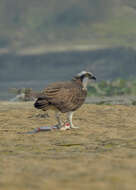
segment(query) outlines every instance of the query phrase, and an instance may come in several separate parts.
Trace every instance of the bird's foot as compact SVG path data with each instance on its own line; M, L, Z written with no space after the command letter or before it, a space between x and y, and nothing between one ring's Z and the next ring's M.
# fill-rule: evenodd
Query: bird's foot
M56 125L55 125L57 129L61 129L62 127L62 125L58 124Z
M72 129L78 129L80 127L76 126L73 126L73 125L69 127Z
M58 124L54 126L58 129L61 129L61 126Z
M67 122L62 125L59 124L57 125L58 129L65 131L64 130L74 129L78 129L80 127L72 125L69 124L71 123Z
M65 123L60 129L61 130L69 130L70 128L70 124L69 123Z

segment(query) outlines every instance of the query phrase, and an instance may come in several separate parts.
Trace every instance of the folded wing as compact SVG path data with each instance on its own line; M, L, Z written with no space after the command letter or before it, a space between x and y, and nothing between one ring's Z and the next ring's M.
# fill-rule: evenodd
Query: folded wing
M40 110L41 109L45 109L43 108L52 105L54 106L62 112L65 113L63 112L73 111L80 107L83 103L85 99L87 92L83 90L82 91L82 86L76 84L72 82L63 83L64 82L60 83L55 83L47 87L42 93L43 95L37 99L35 105L39 105Z

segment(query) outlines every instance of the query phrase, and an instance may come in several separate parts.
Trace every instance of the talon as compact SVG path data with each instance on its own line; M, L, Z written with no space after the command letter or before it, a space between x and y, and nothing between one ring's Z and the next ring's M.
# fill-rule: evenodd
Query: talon
M60 130L69 130L70 128L70 124L69 123L65 123L64 126L62 126Z
M58 129L61 129L62 127L62 126L58 124L54 126Z
M72 126L69 128L74 129L78 129L80 127L76 126Z
M65 127L61 127L60 130L65 131L65 130L69 130L71 128Z

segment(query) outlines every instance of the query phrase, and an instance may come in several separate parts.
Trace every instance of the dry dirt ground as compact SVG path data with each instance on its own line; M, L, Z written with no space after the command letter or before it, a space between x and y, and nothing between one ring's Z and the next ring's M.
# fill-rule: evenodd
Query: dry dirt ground
M34 134L19 134L18 132L30 131L37 127L55 124L53 113L49 113L49 116L41 117L42 112L33 108L33 102L24 103L0 102L0 190L60 190L84 190L126 190L136 189L136 107L132 106L110 105L84 105L74 114L74 124L80 126L80 130L77 129L65 131L42 132Z

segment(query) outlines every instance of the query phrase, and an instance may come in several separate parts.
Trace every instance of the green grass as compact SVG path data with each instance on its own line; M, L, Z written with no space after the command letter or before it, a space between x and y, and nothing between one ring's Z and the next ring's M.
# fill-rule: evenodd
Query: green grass
M94 83L89 86L88 89L88 96L115 96L128 95L132 95L136 96L136 81L135 79L131 80L117 79L113 81L102 81L98 83Z

